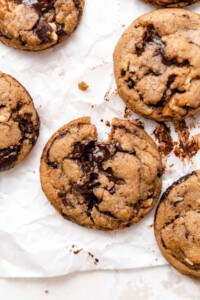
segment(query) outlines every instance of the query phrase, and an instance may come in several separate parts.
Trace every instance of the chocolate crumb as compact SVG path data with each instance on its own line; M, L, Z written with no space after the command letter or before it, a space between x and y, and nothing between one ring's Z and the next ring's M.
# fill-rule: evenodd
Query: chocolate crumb
M109 121L106 121L105 123L107 127L110 127L111 125Z
M75 250L73 252L75 255L81 252L82 251L82 247L81 249Z
M50 292L47 290L45 290L45 293L48 294Z
M179 140L178 144L175 148L174 151L175 155L181 159L187 158L190 159L197 154L197 153L199 149L199 143L198 136L196 139L194 135L194 137L190 138L190 132L185 121L183 120L184 121L177 122L174 124L175 130L178 136Z
M124 113L124 118L130 118L132 114L130 110L126 107Z
M90 252L88 252L88 255L92 257L93 259L94 256L95 255Z
M148 228L150 229L154 227L154 223L153 223L149 225Z
M154 135L159 144L159 146L158 147L161 154L162 155L167 156L173 151L174 147L174 142L171 136L171 129L164 123L160 123L158 127L157 126L153 132Z
M79 82L78 84L78 88L83 91L85 91L90 87L84 82Z
M106 92L106 93L104 97L104 100L107 101L111 100L110 99L110 91Z
M139 127L143 129L145 128L145 126L144 122L143 122L139 119L134 119L129 121L131 121L131 123L132 123Z
M95 258L94 264L95 262L96 266L99 262L99 259Z

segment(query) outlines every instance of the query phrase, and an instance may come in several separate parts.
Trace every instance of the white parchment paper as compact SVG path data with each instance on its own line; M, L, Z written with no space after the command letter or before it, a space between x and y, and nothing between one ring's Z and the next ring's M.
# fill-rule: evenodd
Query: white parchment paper
M127 269L165 265L166 261L162 258L155 241L152 227L154 211L139 223L126 230L118 232L107 233L86 229L65 220L59 215L49 203L42 192L39 177L39 162L43 147L52 134L60 127L70 121L79 117L89 115L97 126L100 138L105 137L109 129L104 122L112 120L115 116L123 118L125 106L116 93L116 87L113 75L113 67L112 56L114 48L119 38L128 25L138 16L155 8L139 0L86 0L84 15L79 28L67 42L49 50L39 53L28 53L16 50L0 45L0 70L13 76L23 84L31 94L41 119L41 133L37 144L27 159L13 170L0 174L0 277L50 277L77 271L99 269ZM175 162L174 168L167 168L167 172L163 178L163 190L182 175L200 167L198 153L192 161L182 162L173 156L168 157L167 166ZM87 92L81 92L76 85L81 81L85 81L90 86ZM155 122L145 121L145 128L150 135L156 126ZM200 11L197 5L190 8L196 11ZM195 123L200 123L197 117ZM197 126L193 131L198 132ZM173 134L175 140L177 135Z

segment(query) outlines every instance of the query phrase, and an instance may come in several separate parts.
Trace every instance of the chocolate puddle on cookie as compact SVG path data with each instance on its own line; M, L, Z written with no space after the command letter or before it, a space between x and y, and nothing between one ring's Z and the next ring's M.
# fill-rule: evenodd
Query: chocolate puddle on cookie
M95 206L101 202L101 199L99 199L95 196L94 191L95 188L101 186L98 180L99 176L98 171L106 176L109 181L113 183L113 187L108 191L112 194L116 193L115 192L115 184L120 184L124 181L114 175L113 171L110 167L105 170L103 167L103 163L112 157L115 152L119 151L123 151L121 147L118 143L112 145L108 145L103 143L99 144L95 141L90 141L84 144L78 143L75 144L73 153L72 158L80 161L83 170L87 178L86 182L83 186L75 184L73 184L73 188L78 192L85 198L88 209L87 214L89 215L94 206Z
M141 56L145 50L147 45L149 44L153 44L157 45L157 49L154 54L154 56L161 55L162 59L162 63L167 66L176 65L177 67L181 67L188 66L190 65L189 61L186 58L184 61L180 62L175 57L173 58L167 57L165 50L166 50L166 46L162 39L159 35L155 29L153 24L149 24L147 27L144 37L143 42L144 43L136 45L136 52L138 56Z
M84 199L85 204L87 205L87 209L86 213L92 220L91 212L94 206L98 211L98 204L100 204L102 200L96 197L94 190L100 186L99 177L101 174L105 175L110 183L112 183L108 191L111 195L115 193L115 184L124 184L124 181L116 176L115 175L111 167L104 169L103 165L106 161L110 159L118 152L127 152L123 150L118 142L113 144L99 143L95 140L83 143L77 142L74 146L73 152L69 158L79 162L86 178L84 184L79 184L71 182L72 188L71 192L73 190L81 195ZM74 206L67 198L67 193L64 191L57 194L62 200L63 204L66 206ZM59 166L56 162L52 162L49 157L49 153L48 152L46 163L54 168L58 168ZM129 154L135 154L134 151Z

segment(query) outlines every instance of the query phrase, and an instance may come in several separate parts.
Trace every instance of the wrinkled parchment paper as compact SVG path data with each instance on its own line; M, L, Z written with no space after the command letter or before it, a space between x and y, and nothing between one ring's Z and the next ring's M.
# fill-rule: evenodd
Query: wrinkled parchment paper
M139 223L124 231L107 233L86 229L63 219L49 203L42 192L39 177L39 162L43 147L52 134L60 127L71 120L84 116L89 115L97 126L100 138L106 137L109 130L105 125L105 121L111 121L114 116L123 118L125 106L116 93L116 87L113 75L113 67L112 56L114 47L125 28L138 16L155 8L139 0L86 0L85 12L79 28L66 43L41 53L28 53L16 50L0 45L0 70L13 76L23 84L31 94L41 119L41 133L37 144L27 159L13 170L0 174L0 277L46 277L55 276L77 271L99 269L130 269L165 265L166 261L162 257L155 241L152 227L154 211ZM198 153L193 160L182 162L173 155L168 158L167 165L176 164L171 168L167 167L167 171L163 178L163 191L176 179L184 174L200 167ZM145 129L151 134L156 126L155 122L145 121ZM84 80L89 86L88 91L82 92L77 88L77 84ZM190 8L200 12L197 5ZM198 133L198 125L194 131ZM200 123L197 117L195 123ZM173 138L177 138L173 131ZM139 117L133 114L133 118Z

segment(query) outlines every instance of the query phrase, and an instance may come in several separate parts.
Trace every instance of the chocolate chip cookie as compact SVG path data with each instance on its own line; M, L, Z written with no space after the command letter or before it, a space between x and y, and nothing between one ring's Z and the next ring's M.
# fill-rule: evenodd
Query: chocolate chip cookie
M39 119L30 95L28 93L20 83L10 76L0 72L0 171L8 170L12 168L26 157L29 153L33 147L37 140L39 133Z
M159 246L162 253L171 265L184 274L193 276L200 277L200 198L200 171L196 171L183 177L173 184L163 195L159 204L155 218L155 235Z
M67 39L76 28L78 25L83 12L84 0L49 0L51 1L43 0L0 0L0 41L9 46L20 49L32 51L39 51L53 46Z
M168 7L182 7L186 6L191 5L199 1L200 0L145 0L145 1L159 6Z
M200 111L200 15L192 12L181 9L160 9L141 16L129 27L120 40L115 50L114 55L115 75L119 93L129 109L145 117L158 121L175 121L184 119L188 116L192 116Z
M111 132L107 141L103 142L97 141L98 137L96 127L90 123L90 118L86 117L71 122L63 127L54 134L48 142L44 150L41 160L41 165L40 169L42 188L47 197L52 204L63 217L80 225L103 230L108 230L121 229L129 226L137 222L147 214L154 206L159 196L161 189L161 182L162 168L161 159L157 147L153 141L144 130L129 122L118 119L113 119Z

